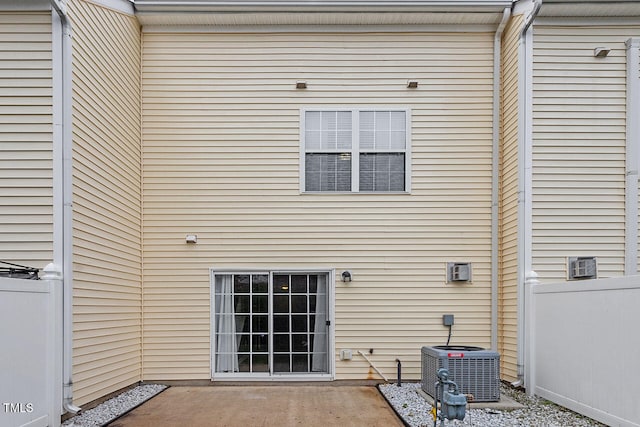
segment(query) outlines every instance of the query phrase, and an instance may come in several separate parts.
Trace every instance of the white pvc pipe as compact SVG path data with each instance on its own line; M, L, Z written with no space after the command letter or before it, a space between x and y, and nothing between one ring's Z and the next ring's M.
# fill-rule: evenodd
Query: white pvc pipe
M60 168L62 175L62 219L61 223L63 288L63 407L66 411L76 414L82 409L73 405L72 374L73 362L72 358L73 344L73 317L72 313L73 301L73 281L72 258L73 250L72 239L73 235L72 230L72 114L72 67L71 24L66 13L66 6L61 0L51 0L51 5L59 16L62 29L61 52L61 61L56 62L61 66L61 72L57 74L60 78L61 94L61 132L57 132L61 138L62 158Z
M388 381L387 377L383 374L382 373L371 361L362 351L358 350L358 352L369 364L384 380L385 382L389 382Z
M499 271L498 267L499 245L499 172L500 161L499 157L500 149L500 115L501 101L500 97L501 67L501 40L504 29L511 15L511 8L505 8L503 12L503 17L497 29L494 37L493 80L493 105L492 162L492 187L491 220L491 340L491 348L495 351L498 347L498 315Z

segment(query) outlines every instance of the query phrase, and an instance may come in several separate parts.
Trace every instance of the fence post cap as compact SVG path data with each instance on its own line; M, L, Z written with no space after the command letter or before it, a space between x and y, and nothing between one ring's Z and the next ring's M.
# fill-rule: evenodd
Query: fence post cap
M525 278L525 282L529 284L537 284L539 283L538 278L538 274L534 271L530 271L526 273Z
M62 269L58 265L53 263L49 263L48 265L44 267L43 272L42 280L61 280L62 278Z

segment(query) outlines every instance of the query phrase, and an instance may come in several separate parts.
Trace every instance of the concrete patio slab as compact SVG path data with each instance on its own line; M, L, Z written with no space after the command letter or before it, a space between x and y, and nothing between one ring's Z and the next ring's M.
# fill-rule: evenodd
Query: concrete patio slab
M365 386L285 385L279 386L252 386L215 387L193 387L175 386L168 389L131 412L110 424L110 427L181 426L187 427L210 426L220 427L287 426L323 427L332 426L375 426L386 427L403 426L402 422L375 387Z

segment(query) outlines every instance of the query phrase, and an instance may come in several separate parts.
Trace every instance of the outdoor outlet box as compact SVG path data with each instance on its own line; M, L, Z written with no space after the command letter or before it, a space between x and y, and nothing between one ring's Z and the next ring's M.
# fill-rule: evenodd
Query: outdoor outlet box
M454 315L452 314L445 314L442 319L443 323L443 326L450 326L454 325Z
M352 360L353 355L352 354L352 350L348 349L344 349L340 351L340 360Z

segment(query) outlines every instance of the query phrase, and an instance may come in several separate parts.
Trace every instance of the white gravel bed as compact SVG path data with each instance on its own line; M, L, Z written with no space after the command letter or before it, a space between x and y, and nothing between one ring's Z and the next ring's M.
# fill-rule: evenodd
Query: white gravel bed
M445 420L445 426L506 427L521 426L558 427L580 427L603 426L603 424L537 397L528 397L525 393L501 384L501 393L526 406L526 409L510 410L512 411L488 409L467 409L464 420ZM394 384L385 384L378 386L381 392L407 424L413 427L432 427L434 423L430 413L431 405L418 393L421 383L403 383L401 388ZM440 427L440 421L436 424Z
M136 387L120 394L102 403L91 409L82 412L78 415L65 421L62 425L69 427L93 427L102 426L118 417L164 390L168 386L157 384L144 384Z

